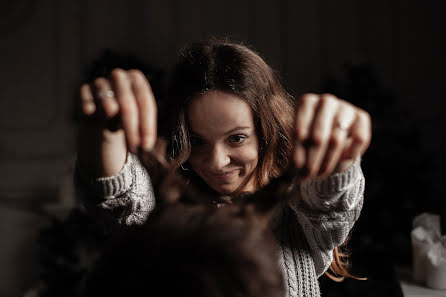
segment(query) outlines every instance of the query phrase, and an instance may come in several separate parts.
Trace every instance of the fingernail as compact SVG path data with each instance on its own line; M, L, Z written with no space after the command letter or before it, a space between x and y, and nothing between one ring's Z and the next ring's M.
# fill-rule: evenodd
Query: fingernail
M94 113L95 109L95 105L91 103L89 103L84 106L84 113L89 116L90 115Z

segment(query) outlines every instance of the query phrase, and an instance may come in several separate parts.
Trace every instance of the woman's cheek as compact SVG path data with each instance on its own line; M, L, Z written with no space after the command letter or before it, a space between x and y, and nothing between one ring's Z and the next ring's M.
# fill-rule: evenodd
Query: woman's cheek
M257 166L259 151L257 147L258 146L252 146L252 145L248 147L241 147L237 152L235 155L238 160L238 163L246 164L244 165L250 167L254 166L255 167Z

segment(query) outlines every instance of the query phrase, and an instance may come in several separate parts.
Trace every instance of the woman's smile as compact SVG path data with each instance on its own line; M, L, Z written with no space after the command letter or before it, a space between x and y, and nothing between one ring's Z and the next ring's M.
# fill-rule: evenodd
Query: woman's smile
M218 181L219 180L223 182L225 181L229 181L236 173L239 170L235 169L234 170L230 170L223 172L213 173L215 172L209 172L208 175L212 178Z

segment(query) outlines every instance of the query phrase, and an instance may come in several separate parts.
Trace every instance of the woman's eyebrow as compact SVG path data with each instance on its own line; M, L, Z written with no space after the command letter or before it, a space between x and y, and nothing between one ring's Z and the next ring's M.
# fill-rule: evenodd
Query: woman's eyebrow
M230 134L235 132L236 131L243 130L247 130L253 128L249 126L238 126L240 127L236 127L224 133L224 135Z

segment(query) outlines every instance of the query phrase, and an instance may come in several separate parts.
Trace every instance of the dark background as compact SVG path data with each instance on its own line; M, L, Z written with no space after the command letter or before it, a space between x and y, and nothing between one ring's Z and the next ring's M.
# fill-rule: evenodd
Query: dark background
M373 122L373 138L371 146L362 161L367 183L365 204L362 215L354 229L350 243L352 270L356 275L369 277L369 281L347 281L339 285L321 278L324 296L370 296L397 290L394 266L411 266L410 234L412 217L424 211L445 213L446 201L444 186L445 149L444 112L446 105L446 22L444 1L371 0L367 1L343 0L218 1L192 0L147 1L1 0L0 5L0 203L0 296L18 296L38 283L41 258L38 241L42 228L51 228L55 223L54 218L63 219L77 203L71 185L72 162L74 157L76 123L73 117L74 102L79 84L104 63L119 63L133 67L140 65L150 77L161 105L163 94L163 85L180 47L186 43L212 35L225 36L240 40L256 49L281 76L286 88L296 97L305 92L330 92L365 109L371 114Z

